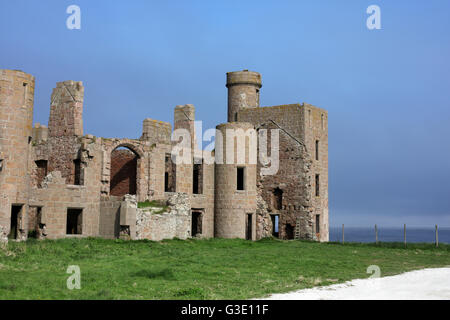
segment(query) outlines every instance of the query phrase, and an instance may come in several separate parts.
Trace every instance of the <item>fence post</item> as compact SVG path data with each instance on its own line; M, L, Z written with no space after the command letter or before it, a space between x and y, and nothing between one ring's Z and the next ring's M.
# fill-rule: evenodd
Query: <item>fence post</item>
M343 240L345 239L344 236L344 224L342 224L342 243L343 245L345 241Z
M439 245L438 234L438 226L436 223L435 228L435 239L436 247L440 246Z
M375 230L376 244L378 244L378 231L376 223L375 225Z
M406 238L406 224L404 224L404 245L405 249L407 245Z

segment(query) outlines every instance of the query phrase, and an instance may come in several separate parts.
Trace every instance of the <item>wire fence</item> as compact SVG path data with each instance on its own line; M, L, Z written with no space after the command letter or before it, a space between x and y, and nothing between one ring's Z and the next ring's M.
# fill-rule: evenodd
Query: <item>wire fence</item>
M433 227L423 227L419 228L415 227L409 227L405 224L401 227L381 227L377 225L370 227L347 227L343 225L340 227L334 227L330 228L330 241L341 242L341 243L352 242L377 243L384 242L403 242L405 247L406 247L408 243L434 243L438 247L440 243L450 243L450 227L440 227L436 225Z

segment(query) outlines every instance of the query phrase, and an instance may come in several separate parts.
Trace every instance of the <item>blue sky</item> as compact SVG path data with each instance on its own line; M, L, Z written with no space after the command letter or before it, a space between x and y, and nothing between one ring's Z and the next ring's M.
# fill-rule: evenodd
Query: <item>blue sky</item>
M307 102L329 111L329 175L330 225L368 226L375 224L389 226L407 224L416 226L437 224L450 226L450 42L450 2L445 0L415 1L324 1L206 1L181 0L177 1L60 0L50 1L0 0L0 68L22 70L35 76L37 80L35 99L35 122L47 124L51 91L56 82L66 80L83 81L85 86L84 131L97 136L138 138L141 134L143 118L151 118L172 122L174 105L191 103L196 106L196 118L203 121L204 129L226 121L227 92L225 86L225 72L246 69L262 72L261 106ZM366 8L373 3L381 7L381 30L367 30L366 25ZM81 30L67 30L66 25L66 9L71 3L81 7Z

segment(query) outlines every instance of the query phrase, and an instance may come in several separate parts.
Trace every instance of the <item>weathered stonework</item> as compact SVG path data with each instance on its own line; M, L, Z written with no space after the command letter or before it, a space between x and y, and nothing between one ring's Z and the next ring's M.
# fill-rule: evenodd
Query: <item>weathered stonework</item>
M97 137L83 133L83 119L84 87L81 81L59 81L51 94L48 127L37 122L33 128L34 77L21 71L13 70L0 70L0 242L4 243L9 239L24 240L30 237L54 239L68 237L93 237L158 240L172 238L206 237L245 238L255 240L271 236L328 241L328 118L326 111L306 103L267 107L260 107L261 74L247 70L227 73L228 103L228 122L217 126L216 130L227 137L227 129L257 130L279 129L279 171L272 175L261 174L267 168L258 161L252 164L247 154L257 146L248 145L228 150L216 140L216 150L210 152L199 150L195 133L195 108L192 104L178 105L174 111L174 130L185 130L192 138L184 145L192 163L175 164L171 155L178 142L171 139L172 124L148 118L143 121L142 135L139 139ZM227 153L234 158L244 155L245 163L233 164L204 161ZM157 208L138 209L138 202L155 200L166 203L168 207L163 213ZM269 137L268 151L272 143Z
M164 212L160 212L162 208L156 207L151 207L143 209L138 209L137 213L136 222L137 226L136 231L136 239L147 239L155 241L174 238L185 239L189 238L191 235L191 219L189 195L184 193L174 193L168 197L166 202L168 207Z

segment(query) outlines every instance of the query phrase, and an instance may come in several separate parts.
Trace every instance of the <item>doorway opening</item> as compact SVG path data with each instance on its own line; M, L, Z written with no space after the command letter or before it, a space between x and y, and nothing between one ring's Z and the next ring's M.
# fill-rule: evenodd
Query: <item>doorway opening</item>
M294 227L290 224L286 224L285 227L285 239L292 240L290 239L294 239Z
M68 209L67 212L67 226L66 233L67 235L71 235L82 234L82 209Z
M202 233L202 212L198 211L192 211L192 218L191 233L192 237L194 237Z
M272 236L278 238L279 236L279 215L271 215L272 225Z
M27 231L28 229L28 238L36 238L36 239L40 238L41 225L42 207L36 207L30 206L28 210L28 223L27 221L28 226Z
M19 221L20 214L23 207L23 205L12 205L11 211L10 230L8 237L8 239L17 239L18 235Z

